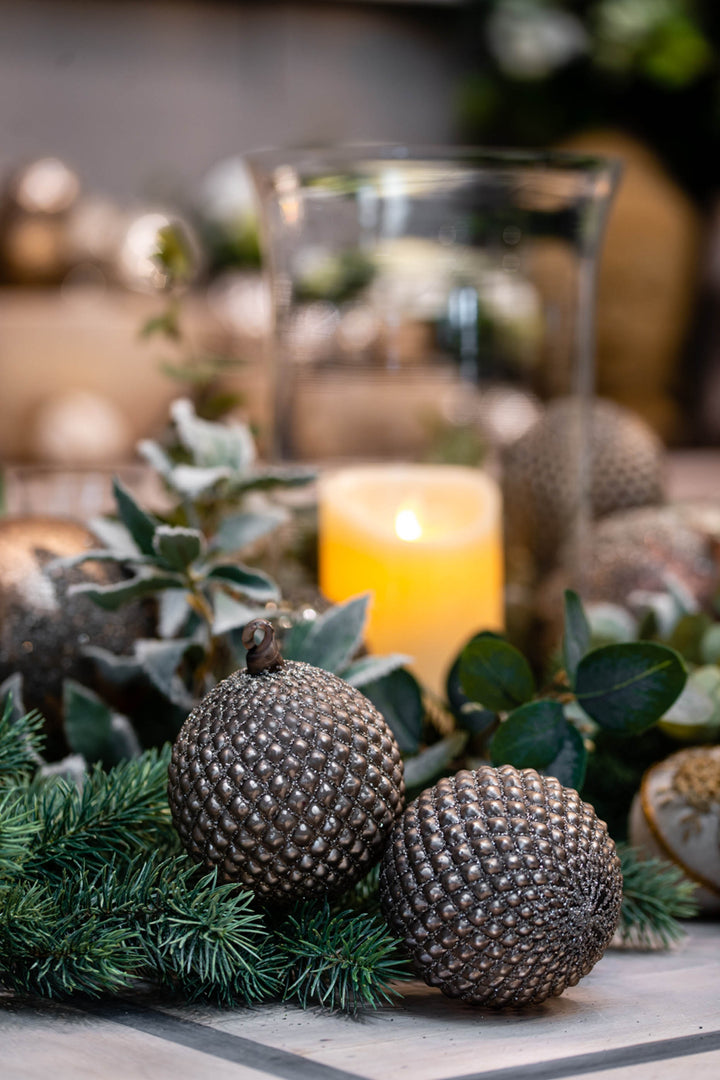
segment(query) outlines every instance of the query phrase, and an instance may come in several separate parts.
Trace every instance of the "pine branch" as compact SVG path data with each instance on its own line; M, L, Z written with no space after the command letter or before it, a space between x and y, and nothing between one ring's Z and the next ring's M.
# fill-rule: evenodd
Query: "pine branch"
M32 712L21 717L16 717L11 694L7 696L0 721L0 785L6 785L17 781L23 776L33 771L41 761L41 754L44 743L43 727L44 721L37 712Z
M697 886L686 878L681 869L662 859L642 859L637 850L624 844L618 846L624 882L619 934L623 943L642 949L667 948L684 936L684 930L676 920L695 917L699 911L693 896Z
M262 916L252 909L252 894L231 884L218 884L214 872L199 878L197 868L184 856L158 869L143 917L147 918L148 910L156 912L140 936L154 976L165 985L181 991L191 1000L210 998L223 1005L264 1000L278 991L277 967L263 951L268 935ZM169 885L162 880L168 871L173 872Z
M375 916L350 911L332 912L327 902L320 904L308 902L297 908L277 929L276 940L286 959L284 997L297 999L304 1008L313 1003L354 1013L361 1006L376 1007L384 1002L391 1003L398 993L389 983L410 977L397 940L390 935L384 922Z
M177 846L166 795L169 748L159 752L152 750L135 759L123 762L107 773L98 765L89 774L81 790L59 778L37 781L31 791L31 808L40 827L23 870L30 876L51 876L57 878L80 867L100 867L109 860L120 858L130 859L138 853L172 849Z
M20 881L13 886L0 891L0 986L17 992L38 994L45 997L64 998L76 994L96 996L126 989L132 982L132 965L135 951L120 928L89 917L82 907L73 907L78 891L71 886L58 890L49 883L28 883Z
M41 827L40 823L28 804L27 791L22 787L14 787L4 791L0 790L0 879L13 876L22 872L22 865L28 858L31 846Z
M0 891L0 985L12 990L54 997L112 994L131 989L139 979L154 981L191 1000L210 999L225 1006L266 999L278 990L277 964L262 955L269 934L260 915L251 909L251 895L228 885L218 885L213 874L198 877L198 870L184 855L165 860L141 855L131 864L116 862L93 874L81 872L63 877L59 882L36 882L27 889L23 881Z

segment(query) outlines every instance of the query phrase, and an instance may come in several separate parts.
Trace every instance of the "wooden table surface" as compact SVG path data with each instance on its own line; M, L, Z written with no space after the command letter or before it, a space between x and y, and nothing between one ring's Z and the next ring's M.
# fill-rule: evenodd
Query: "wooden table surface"
M580 984L539 1007L524 1011L495 1013L457 1004L419 983L409 984L398 1004L352 1018L278 1004L231 1011L195 1006L168 1007L150 999L88 1007L6 1001L0 1011L0 1076L5 1080L189 1080L260 1080L275 1077L291 1080L488 1080L554 1080L587 1077L605 1080L677 1080L687 1073L695 1080L716 1080L720 1075L720 922L688 924L689 935L670 953L641 953L612 949Z

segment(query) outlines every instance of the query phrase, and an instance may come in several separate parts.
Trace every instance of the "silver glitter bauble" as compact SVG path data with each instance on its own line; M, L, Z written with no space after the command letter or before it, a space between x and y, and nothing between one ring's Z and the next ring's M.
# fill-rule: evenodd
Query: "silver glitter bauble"
M98 546L92 534L79 523L59 518L37 516L8 518L0 522L0 681L15 672L22 672L25 707L38 709L45 717L52 733L59 726L63 680L68 677L89 682L90 666L83 653L86 646L99 646L117 654L129 651L136 639L151 636L153 623L152 610L146 603L129 604L116 612L105 611L83 595L68 595L70 585L86 582L108 584L122 579L122 572L108 563L90 563L74 568L48 566L56 559L77 555ZM50 753L63 748L50 746Z
M577 983L602 956L616 929L623 891L620 862L605 825L574 790L563 787L558 780L507 765L460 772L421 794L407 809L394 828L381 865L380 899L389 926L404 939L419 974L428 984L469 1003L496 1007L535 1005Z
M268 901L290 902L301 898L342 892L360 878L379 858L389 830L404 804L404 779L400 751L381 714L363 694L333 674L303 662L282 661L275 646L272 628L265 620L254 620L244 629L243 640L248 648L248 667L218 684L188 717L176 741L169 770L169 797L174 823L191 858L209 868L217 867L223 880L240 882ZM262 629L263 641L256 645L254 635Z
M591 516L596 519L626 508L658 504L664 500L664 451L661 441L648 425L629 410L613 402L599 399L585 407L574 398L560 398L550 403L539 420L508 450L503 469L503 491L509 544L528 544L541 565L553 564L561 546L571 533L578 511L581 498L586 498Z

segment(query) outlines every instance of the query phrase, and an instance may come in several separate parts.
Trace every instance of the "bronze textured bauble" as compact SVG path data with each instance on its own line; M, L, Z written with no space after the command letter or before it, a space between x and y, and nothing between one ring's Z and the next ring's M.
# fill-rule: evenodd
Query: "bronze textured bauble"
M380 899L389 927L403 938L419 974L428 984L469 1003L495 1007L535 1005L577 983L602 956L616 929L623 894L620 862L605 825L574 790L563 787L558 780L507 765L460 772L422 793L407 809L394 828L381 865Z
M548 569L556 559L575 522L581 496L587 498L591 516L597 519L626 508L658 504L664 500L664 450L661 442L648 425L629 410L613 402L599 399L585 406L573 398L559 398L549 404L539 420L508 449L503 471L503 490L509 543L529 546L540 566Z
M38 709L47 719L52 730L59 726L63 678L69 677L83 680L88 662L83 657L84 646L96 645L118 654L129 652L135 639L152 635L152 618L147 605L133 604L114 612L105 611L84 596L68 596L69 585L86 581L107 584L120 579L120 571L106 563L89 563L73 569L47 567L53 560L78 554L99 546L85 526L69 520L47 517L19 517L0 520L0 681L16 671L23 674L25 707Z
M633 606L633 594L640 592L667 592L670 582L681 588L700 606L709 610L720 583L720 562L717 556L717 535L704 525L701 507L678 504L630 510L611 516L596 524L590 535L590 554L584 567L583 598L589 601L604 601Z
M191 858L209 868L217 867L222 878L251 888L264 900L281 904L312 896L341 893L361 878L380 857L388 833L404 803L403 767L399 747L381 715L364 695L335 675L305 663L280 660L270 623L255 619L245 630L242 638L248 649L248 667L218 684L188 717L176 741L169 770L169 797L174 823ZM262 631L264 640L256 645L254 635Z

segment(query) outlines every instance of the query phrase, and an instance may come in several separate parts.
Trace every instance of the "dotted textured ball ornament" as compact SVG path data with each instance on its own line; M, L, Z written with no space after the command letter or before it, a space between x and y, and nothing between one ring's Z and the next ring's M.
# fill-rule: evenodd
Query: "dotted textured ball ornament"
M54 560L80 554L98 546L92 534L80 524L65 519L39 516L10 518L0 522L0 681L16 672L22 673L24 703L27 708L39 710L47 720L51 735L49 754L66 752L59 734L63 680L71 677L92 684L93 671L83 652L86 646L99 646L118 654L130 652L135 639L152 636L154 621L152 608L145 603L132 603L113 613L103 610L86 597L69 593L71 585L86 583L106 585L122 580L122 572L108 563L88 563L81 567L49 566Z
M400 751L382 716L365 696L335 675L305 663L280 659L271 625L256 619L245 628L242 639L248 650L248 668L219 683L191 713L176 740L169 769L169 797L174 822L189 856L209 868L217 867L225 880L242 883L270 902L282 902L345 891L378 860L390 829L404 805L403 767ZM261 629L264 639L256 645L255 634Z
M589 471L587 490L592 517L599 518L626 508L658 504L663 501L664 481L664 451L661 441L648 425L631 411L611 401L597 399L588 407L587 418L580 403L574 398L559 398L548 405L540 419L508 449L503 471L503 488L509 541L530 544L540 564L553 562L575 519L583 478L580 471L580 452L585 445L588 449Z
M602 956L615 931L619 918L622 893L620 862L605 825L576 792L529 769L486 767L449 777L421 794L407 809L394 828L382 862L380 879L381 901L388 924L405 940L417 971L428 984L469 1003L496 1007L535 1005L577 983Z

